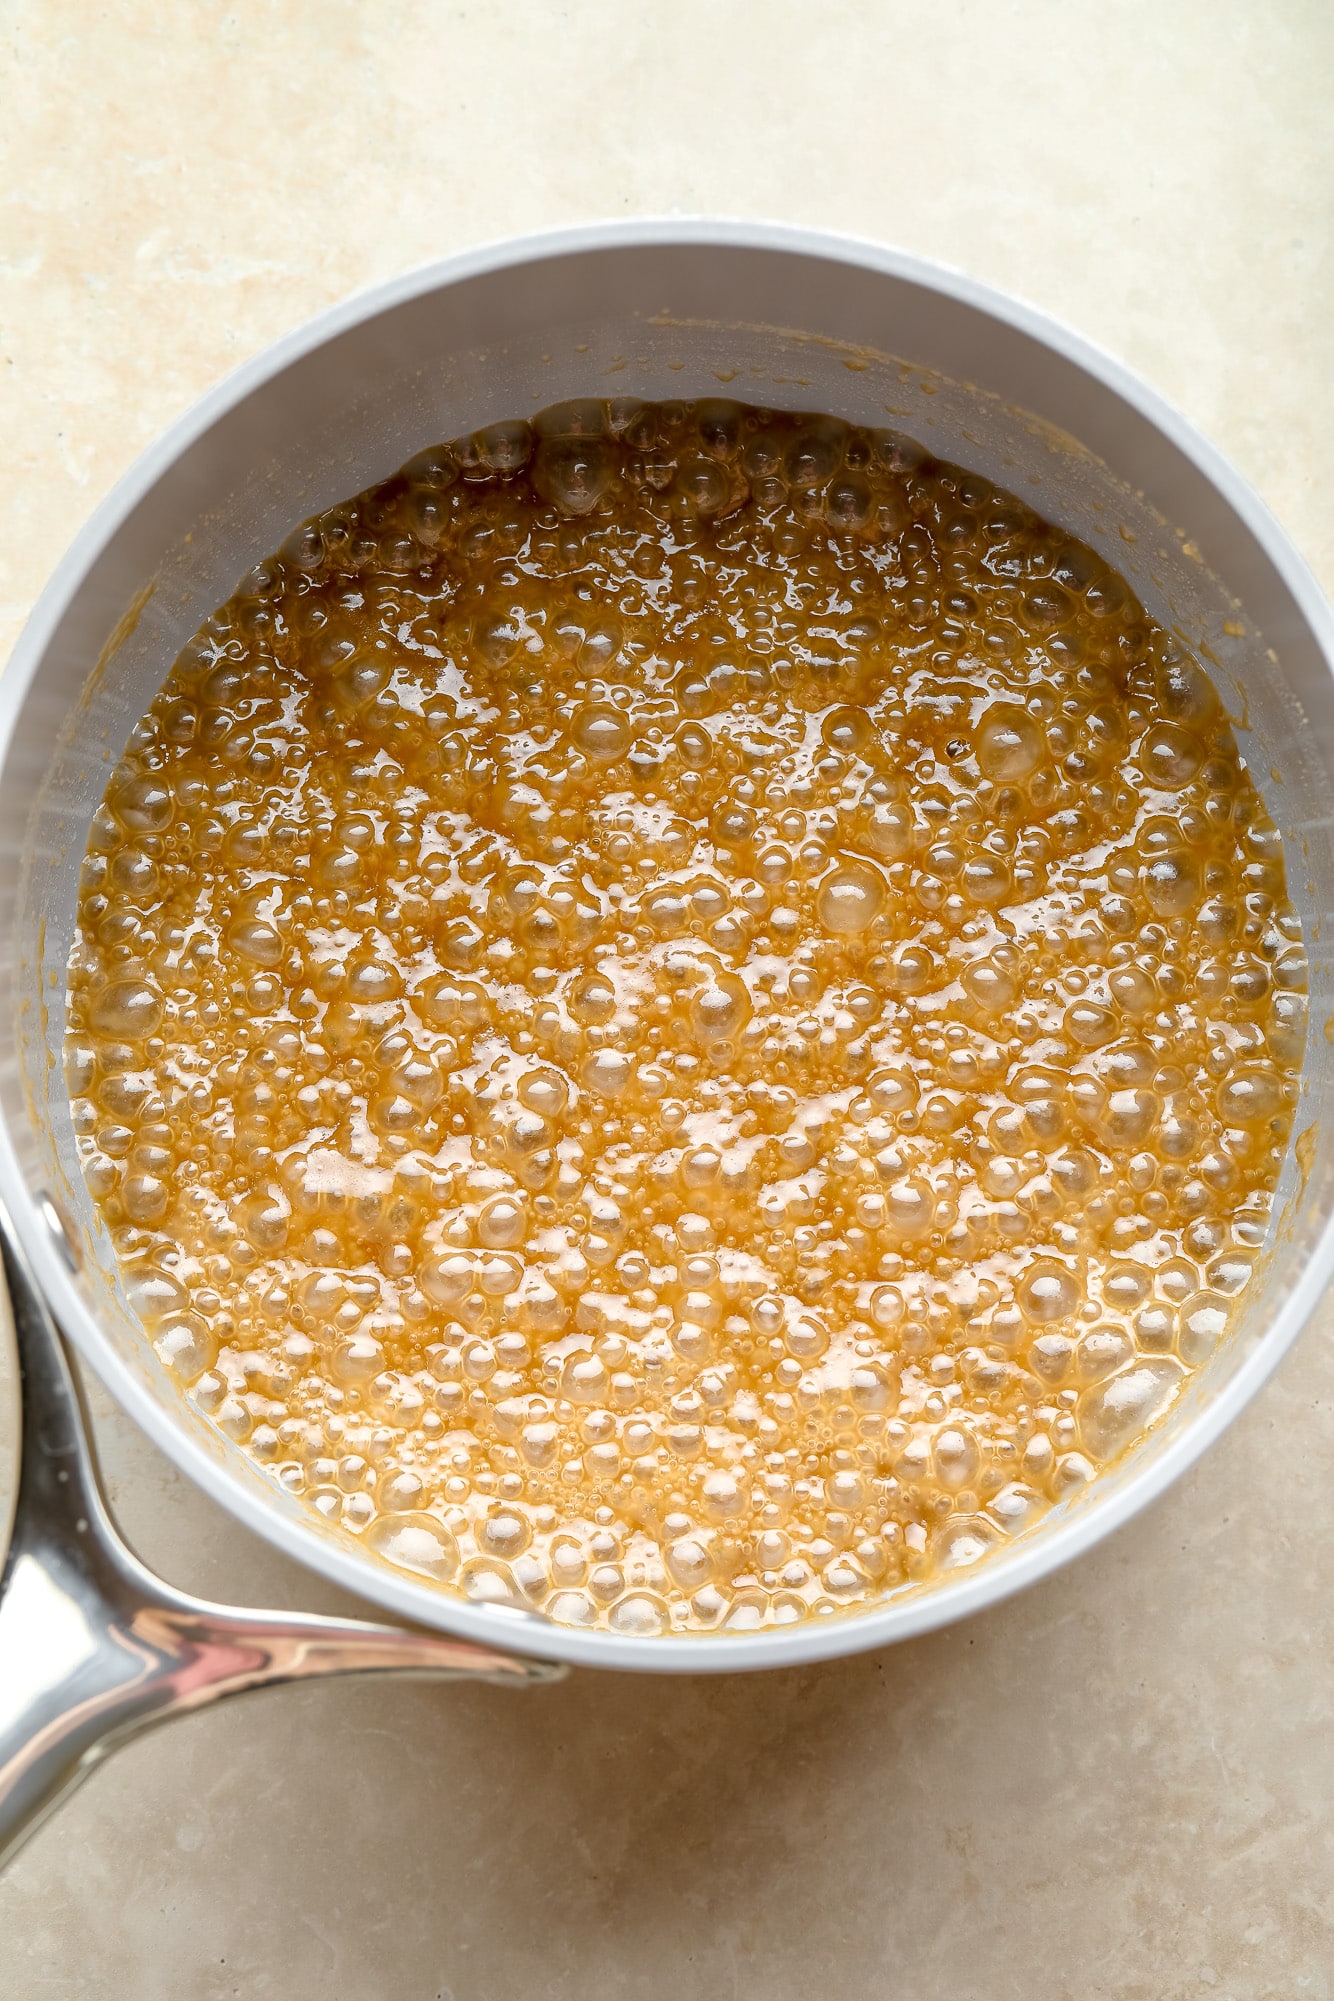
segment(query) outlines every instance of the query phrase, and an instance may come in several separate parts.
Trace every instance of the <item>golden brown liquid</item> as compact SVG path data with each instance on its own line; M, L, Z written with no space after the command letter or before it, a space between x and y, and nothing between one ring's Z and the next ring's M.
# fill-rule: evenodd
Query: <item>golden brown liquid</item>
M200 630L136 732L94 824L69 983L69 1084L86 1174L160 1355L196 1406L290 1490L394 1563L459 1590L626 1632L758 1627L851 1606L984 1555L1079 1489L1166 1407L1222 1336L1260 1245L1296 1098L1306 971L1279 848L1210 681L1101 560L1007 494L893 435L718 404L574 406L423 455L397 479L307 526Z

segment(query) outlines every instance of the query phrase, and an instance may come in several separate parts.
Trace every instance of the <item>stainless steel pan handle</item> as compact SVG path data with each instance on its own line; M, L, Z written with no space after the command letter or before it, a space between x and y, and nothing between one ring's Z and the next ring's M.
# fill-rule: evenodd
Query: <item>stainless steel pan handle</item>
M469 1679L516 1687L560 1679L566 1668L426 1632L294 1613L239 1610L195 1598L166 1585L133 1554L117 1531L101 1488L85 1409L54 1322L23 1261L6 1217L0 1214L0 1243L13 1313L21 1381L21 1451L14 1525L0 1582L0 1866L101 1759L139 1732L180 1714L255 1688L326 1675L392 1676L402 1679Z

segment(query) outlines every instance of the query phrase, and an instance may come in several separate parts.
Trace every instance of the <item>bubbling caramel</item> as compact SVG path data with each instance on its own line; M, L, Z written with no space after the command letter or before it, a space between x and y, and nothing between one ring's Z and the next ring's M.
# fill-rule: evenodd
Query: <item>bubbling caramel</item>
M628 1634L759 1628L862 1605L983 1558L1080 1490L1166 1410L1223 1338L1257 1255L1295 1109L1306 969L1279 846L1209 678L1100 557L985 480L890 434L732 404L574 404L423 453L396 478L307 524L199 629L132 738L93 823L69 979L68 1089L84 1168L138 1311L187 1399L291 1493L392 1565L454 1591Z

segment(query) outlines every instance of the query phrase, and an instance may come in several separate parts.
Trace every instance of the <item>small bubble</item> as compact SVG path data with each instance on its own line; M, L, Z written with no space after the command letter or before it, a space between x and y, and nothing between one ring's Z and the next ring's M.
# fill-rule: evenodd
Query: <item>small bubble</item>
M702 516L714 515L724 508L731 495L731 483L720 465L710 459L700 457L685 461L678 469L673 490L686 508Z
M1154 676L1157 699L1165 714L1176 723L1197 731L1207 727L1218 715L1220 706L1217 695L1208 678L1196 662L1176 650L1173 643L1172 649L1155 668Z
M1184 1380L1184 1370L1175 1359L1164 1357L1138 1362L1086 1393L1080 1402L1079 1421L1084 1443L1100 1458L1110 1458L1171 1405Z
M163 1011L162 998L152 985L140 980L113 981L96 995L89 1011L89 1024L97 1032L105 1035L120 1036L137 1041L153 1034L161 1023Z
M847 532L860 530L866 527L871 518L874 505L874 496L868 483L860 476L850 475L834 480L827 490L825 504L826 518L833 529Z
M1240 1068L1218 1088L1218 1105L1220 1114L1228 1124L1256 1124L1268 1121L1279 1113L1283 1105L1283 1091L1278 1077L1270 1070L1257 1066Z
M572 1401L581 1404L592 1404L602 1401L608 1384L608 1372L602 1360L597 1355L577 1354L568 1359L562 1371L561 1382L562 1393Z
M523 1204L511 1197L500 1196L488 1203L482 1211L478 1221L478 1234L481 1244L489 1248L510 1248L522 1242L527 1231L527 1221Z
M512 474L527 464L533 449L533 428L522 419L497 423L475 434L473 441L479 457L485 465L504 475Z
M1158 723L1147 733L1138 752L1150 783L1168 790L1179 790L1189 784L1198 771L1203 760L1204 747L1195 736L1171 723Z
M834 420L818 420L801 430L784 455L784 469L791 484L799 489L824 485L842 462L846 427Z
M373 1522L365 1536L366 1545L393 1566L439 1583L450 1583L458 1569L459 1553L456 1539L444 1524L428 1513L408 1511L401 1513L386 1513Z
M126 1272L125 1285L126 1295L134 1312L147 1323L151 1324L180 1315L188 1306L190 1296L186 1288L171 1274L152 1265Z
M961 873L961 885L968 900L985 908L998 906L1009 900L1013 893L1013 875L1004 857L982 854L970 858L965 864Z
M347 707L354 710L362 709L376 698L387 686L390 676L389 663L382 659L364 656L355 656L339 667L334 678L334 685L340 701Z
M612 1098L618 1097L630 1083L634 1075L634 1059L628 1052L617 1049L601 1049L585 1060L580 1071L580 1080L590 1090L603 1097Z
M1046 1324L1072 1316L1079 1302L1079 1289L1073 1275L1059 1266L1047 1262L1036 1265L1027 1273L1017 1289L1016 1298L1028 1318L1040 1324Z
M531 1527L525 1515L513 1510L506 1510L490 1517L480 1526L478 1541L488 1554L510 1560L521 1553L531 1541Z
M913 1239L929 1233L935 1222L936 1202L929 1184L920 1176L908 1176L893 1182L885 1192L888 1214L888 1226L898 1236Z
M825 743L845 756L858 756L875 741L876 733L871 720L864 710L848 706L832 709L822 723L821 734Z
M1044 751L1043 736L1036 723L1021 709L1013 705L997 704L985 711L974 731L974 753L984 774L993 781L1008 784L1020 783L1036 770Z
M1179 852L1161 856L1148 863L1143 872L1144 889L1150 907L1156 916L1171 918L1185 916L1198 907L1201 894L1200 866L1193 856Z
M598 1618L598 1607L586 1593L579 1591L562 1591L555 1594L547 1603L545 1609L548 1615L559 1623L579 1627L596 1625Z
M573 735L578 747L589 755L601 761L612 762L623 756L631 743L631 729L627 717L621 712L607 705L593 705L580 711L575 720Z
M241 919L231 926L228 935L228 944L240 957L267 968L273 968L280 964L283 950L281 938L274 927L260 919Z
M659 1600L642 1593L632 1593L621 1599L613 1608L609 1621L612 1631L642 1636L656 1635L664 1631L667 1625L667 1609Z
M829 1331L814 1315L799 1313L790 1318L784 1330L784 1341L789 1353L799 1360L806 1361L818 1358L825 1353L829 1345Z
M570 1096L564 1079L553 1071L539 1070L530 1073L523 1078L518 1088L518 1094L522 1103L545 1117L557 1118L566 1108Z
M732 1038L745 1026L752 1012L747 988L740 979L730 975L720 975L697 993L691 1003L692 1019L698 1033L706 1039Z
M613 463L607 446L595 436L543 437L538 449L533 477L539 493L563 514L578 517L591 513L612 482Z
M505 1605L524 1609L524 1598L508 1565L496 1560L473 1558L464 1563L457 1575L457 1588L466 1598L481 1604Z
M940 1533L935 1545L935 1557L938 1568L943 1572L970 1567L989 1554L1000 1540L997 1526L983 1515L953 1518Z
M858 933L867 929L877 916L885 900L885 884L878 872L865 864L847 863L837 867L821 884L817 899L817 909L820 921L828 931L844 935Z
M186 1312L172 1315L156 1334L153 1342L154 1350L164 1365L184 1383L193 1383L207 1370L212 1368L217 1359L218 1345L212 1332L198 1315Z
M122 825L132 832L158 834L171 825L175 810L174 796L168 786L157 775L126 773L114 778L108 792L108 803Z

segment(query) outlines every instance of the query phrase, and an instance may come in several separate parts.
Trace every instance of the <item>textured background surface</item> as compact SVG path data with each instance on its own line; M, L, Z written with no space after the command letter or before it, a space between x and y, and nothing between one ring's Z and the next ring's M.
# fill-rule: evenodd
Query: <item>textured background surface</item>
M737 2001L910 1996L939 2001L1292 2001L1334 1994L1330 1796L1334 1774L1334 1375L1328 1309L1246 1417L1165 1502L1075 1569L974 1623L877 1657L739 1681L581 1677L548 1692L315 1690L256 1698L129 1749L38 1837L0 1887L0 2001L492 2001ZM1334 586L1331 189L1334 185L1334 17L1320 1L942 0L587 0L367 6L356 0L0 1L0 656L74 528L143 445L223 371L319 306L426 257L511 231L611 214L704 210L824 224L889 240L967 268L1058 314L1141 369L1236 459ZM213 1511L102 1400L101 1435L124 1524L149 1558L180 1582L217 1594L332 1608L333 1596Z

